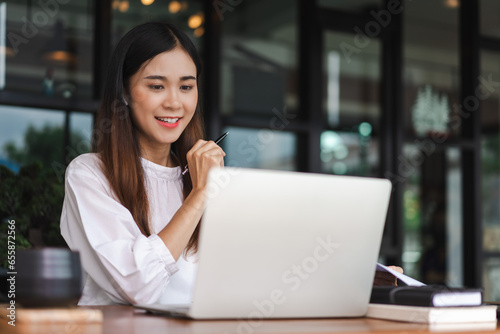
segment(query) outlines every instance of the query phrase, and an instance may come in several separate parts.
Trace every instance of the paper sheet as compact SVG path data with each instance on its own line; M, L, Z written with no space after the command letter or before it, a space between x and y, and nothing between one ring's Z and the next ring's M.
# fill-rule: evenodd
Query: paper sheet
M376 270L379 271L383 271L391 273L394 276L409 286L425 286L425 284L421 282L406 275L400 273L382 264L378 263L377 264Z

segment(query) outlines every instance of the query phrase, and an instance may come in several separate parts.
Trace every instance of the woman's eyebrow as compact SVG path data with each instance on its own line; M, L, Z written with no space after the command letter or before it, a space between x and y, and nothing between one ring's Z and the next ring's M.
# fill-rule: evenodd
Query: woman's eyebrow
M180 81L192 80L196 80L196 77L195 76L187 75L189 76L184 76L180 77Z
M144 79L153 79L158 80L167 81L167 79L165 76L157 75L152 75L144 77ZM196 80L196 77L189 75L188 76L184 76L180 77L180 81L195 80Z
M146 79L153 79L165 81L168 79L164 76L158 75L150 75L143 78Z

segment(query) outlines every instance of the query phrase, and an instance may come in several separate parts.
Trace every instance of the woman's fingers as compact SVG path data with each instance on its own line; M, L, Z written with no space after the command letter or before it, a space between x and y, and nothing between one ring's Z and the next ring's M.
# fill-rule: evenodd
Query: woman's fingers
M198 140L188 152L186 158L187 156L188 163L190 159L191 160L195 153L196 152L204 146L207 142L208 141L200 140L202 139Z
M187 157L190 174L193 185L193 189L205 189L208 171L213 167L223 166L224 164L223 160L225 155L225 153L218 145L211 141L198 140L190 151L188 152Z
M373 285L376 286L396 286L397 284L397 278L390 273L381 271L376 271ZM401 267L397 266L387 266L390 268L400 273L403 273L403 269Z
M377 271L376 272L373 285L376 286L393 286L397 285L397 279L391 274L387 272Z
M225 156L225 154L223 150L216 144L212 141L210 141L198 140L188 153L188 157L189 155L193 155L195 154L200 155L204 153L212 150L216 150L217 151ZM217 152L212 152L213 155Z
M403 272L403 268L402 268L398 266L388 266L388 268L392 269L402 274Z
M190 163L189 159L190 160L195 160L198 162L205 160L211 160L218 165L220 165L223 158L226 155L224 151L216 144L213 141L203 142L198 141L196 144L188 154L187 159L188 157L188 163Z

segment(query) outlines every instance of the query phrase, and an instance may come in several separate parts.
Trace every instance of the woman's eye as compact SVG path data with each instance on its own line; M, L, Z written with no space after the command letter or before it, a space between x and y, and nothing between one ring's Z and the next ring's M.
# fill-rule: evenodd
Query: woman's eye
M190 86L181 86L181 90L189 91L190 90L194 87Z
M150 85L149 87L153 90L160 90L164 87L161 85Z

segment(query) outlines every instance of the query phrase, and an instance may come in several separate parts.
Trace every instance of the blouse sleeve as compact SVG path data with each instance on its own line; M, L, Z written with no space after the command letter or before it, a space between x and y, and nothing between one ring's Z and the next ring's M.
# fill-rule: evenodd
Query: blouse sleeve
M116 303L130 303L149 304L157 301L166 287L170 278L178 269L175 259L161 239L155 233L148 237L142 234L136 224L129 210L117 201L95 173L88 168L76 167L71 163L66 172L65 196L61 220L61 233L71 249L79 251L83 267L87 273L108 295Z

